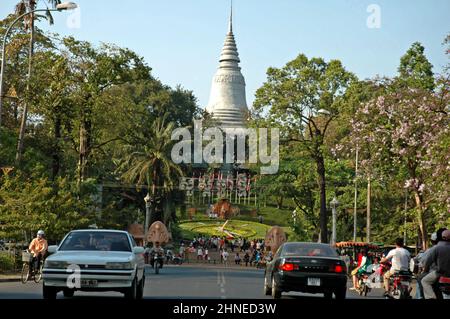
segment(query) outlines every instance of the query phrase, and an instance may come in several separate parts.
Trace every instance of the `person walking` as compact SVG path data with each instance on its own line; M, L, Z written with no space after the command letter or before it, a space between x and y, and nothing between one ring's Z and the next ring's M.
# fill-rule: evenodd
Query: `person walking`
M228 266L228 262L229 252L228 254L227 249L224 249L223 254L222 252L222 257L224 265L227 266Z

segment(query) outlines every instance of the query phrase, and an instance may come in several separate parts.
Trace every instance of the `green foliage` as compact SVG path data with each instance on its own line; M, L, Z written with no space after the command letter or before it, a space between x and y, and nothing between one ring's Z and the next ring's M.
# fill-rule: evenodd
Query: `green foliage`
M8 252L0 252L0 273L4 272L13 271L15 267L15 257Z
M33 234L39 229L43 229L46 233L49 240L59 240L70 230L82 227L87 227L93 219L94 208L93 204L88 196L83 196L80 200L73 184L66 179L60 178L53 183L47 178L38 175L27 176L20 174L9 176L5 176L0 179L0 237L15 239L24 239L25 234Z
M405 87L418 89L433 90L435 86L435 81L432 69L433 67L424 54L425 49L419 42L415 42L401 59L398 71L399 72L399 76L397 80L399 84Z

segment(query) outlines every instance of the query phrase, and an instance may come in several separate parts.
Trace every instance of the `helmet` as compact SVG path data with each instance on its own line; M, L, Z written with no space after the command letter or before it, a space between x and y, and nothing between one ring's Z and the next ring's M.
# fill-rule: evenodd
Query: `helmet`
M443 231L442 235L442 239L446 241L450 241L450 230L446 230L444 231Z
M437 233L436 232L431 235L431 240L433 241L437 241Z
M37 233L38 236L44 236L45 234L43 230L39 230Z

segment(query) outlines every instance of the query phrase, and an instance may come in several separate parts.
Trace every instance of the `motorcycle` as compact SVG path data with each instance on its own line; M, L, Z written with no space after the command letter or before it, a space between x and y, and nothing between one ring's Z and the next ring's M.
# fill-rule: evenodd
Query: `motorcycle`
M401 271L399 272L394 274L390 279L390 284L392 288L392 297L394 297L394 299L410 299L412 298L411 293L412 289L411 284L412 278L412 274L408 271Z
M366 297L367 295L371 290L370 286L369 285L369 276L370 276L367 272L363 272L365 273L360 274L358 278L358 292L360 296L362 296Z
M391 288L390 295L386 295L386 299L412 299L411 293L412 289L411 285L412 279L412 273L409 271L401 271L393 274L390 278L389 284ZM390 269L392 263L389 262L381 264L383 274Z
M153 253L151 255L151 262L150 260L151 265L154 269L155 270L155 274L159 274L159 269L163 267L164 261L164 257L162 253L157 253L159 254Z
M443 299L448 300L450 300L450 277L442 276L439 278L438 285L440 291L441 291Z

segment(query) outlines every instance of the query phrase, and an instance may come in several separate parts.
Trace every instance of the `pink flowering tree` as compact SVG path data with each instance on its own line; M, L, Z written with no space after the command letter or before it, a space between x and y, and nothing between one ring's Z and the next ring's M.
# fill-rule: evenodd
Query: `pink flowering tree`
M425 90L407 89L385 94L366 103L357 111L352 122L352 131L350 137L353 145L359 145L370 150L370 156L360 163L365 171L375 171L383 174L388 178L395 178L396 174L395 170L402 170L405 176L404 187L409 189L414 195L417 217L417 221L420 231L422 246L427 248L426 212L432 202L445 203L450 208L450 199L448 191L450 187L448 173L450 160L449 127L450 123L448 113L449 98L448 81L445 83L433 93Z

